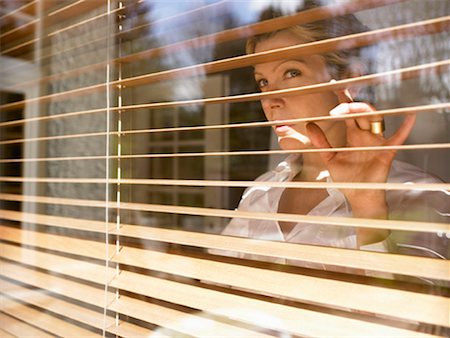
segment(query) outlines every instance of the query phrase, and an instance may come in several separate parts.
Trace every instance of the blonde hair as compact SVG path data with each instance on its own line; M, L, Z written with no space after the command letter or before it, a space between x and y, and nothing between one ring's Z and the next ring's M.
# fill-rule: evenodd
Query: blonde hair
M319 21L310 23L303 25L297 25L284 29L258 35L248 38L246 45L246 54L254 54L257 44L272 37L281 32L286 31L292 33L306 43L356 33L363 32L369 30L363 24L352 15L344 15L324 21ZM344 76L352 73L351 66L360 55L360 49L346 49L322 54L329 69L332 75L338 79ZM261 15L261 20L277 17L281 15L272 9L268 9ZM313 1L313 5L308 6L309 8L318 6L317 2Z

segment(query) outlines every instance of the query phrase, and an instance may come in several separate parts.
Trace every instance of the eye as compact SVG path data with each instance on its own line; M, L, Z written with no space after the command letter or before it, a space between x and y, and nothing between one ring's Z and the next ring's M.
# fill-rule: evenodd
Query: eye
M293 78L301 75L301 72L297 69L291 69L287 70L284 74L284 77L287 78Z
M257 79L256 82L258 87L261 88L266 87L268 85L268 81L265 79Z

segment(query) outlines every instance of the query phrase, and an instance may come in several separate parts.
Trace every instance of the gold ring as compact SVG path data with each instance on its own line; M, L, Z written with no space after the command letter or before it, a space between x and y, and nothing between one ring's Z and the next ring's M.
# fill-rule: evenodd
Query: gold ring
M378 135L382 135L385 129L384 121L383 120L381 121L374 121L370 122L370 130L372 134Z

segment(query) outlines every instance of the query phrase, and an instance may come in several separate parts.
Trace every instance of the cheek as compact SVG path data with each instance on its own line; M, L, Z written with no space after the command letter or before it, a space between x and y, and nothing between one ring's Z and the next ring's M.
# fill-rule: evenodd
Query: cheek
M339 104L337 97L333 92L325 92L325 93L306 95L300 97L296 97L291 103L292 108L297 107L297 114L300 114L305 117L312 116L324 116L328 115L330 110L331 110Z
M261 100L260 103L267 120L269 120L271 119L270 108L269 102L266 100Z

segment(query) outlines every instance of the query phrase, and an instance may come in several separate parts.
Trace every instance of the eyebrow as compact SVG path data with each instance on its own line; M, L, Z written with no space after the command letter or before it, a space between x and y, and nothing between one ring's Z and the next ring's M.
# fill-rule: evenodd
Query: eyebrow
M302 58L298 57L300 58L290 59L283 60L275 66L272 70L275 70L283 64L291 61L298 62L305 64L306 64L306 61ZM263 74L255 71L254 70L254 74L258 74L262 75Z

